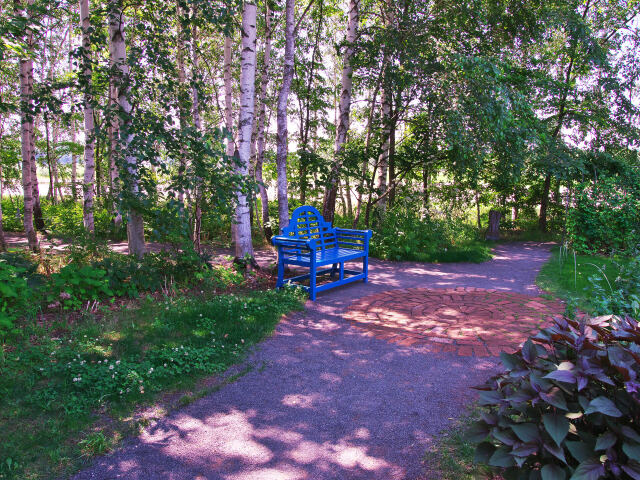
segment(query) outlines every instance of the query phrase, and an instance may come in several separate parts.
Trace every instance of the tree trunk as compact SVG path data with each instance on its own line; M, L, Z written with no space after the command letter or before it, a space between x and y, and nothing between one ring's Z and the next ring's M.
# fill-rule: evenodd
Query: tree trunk
M542 232L546 232L548 227L547 222L547 213L549 200L549 196L551 180L551 175L552 174L548 173L545 178L543 189L541 202L540 206L539 223L539 228Z
M277 180L277 189L279 220L280 231L288 226L289 218L288 195L287 166L288 142L287 107L289 94L294 72L294 24L295 0L286 0L285 15L286 15L285 30L285 48L283 82L279 93L277 107L277 149L276 158Z
M269 78L269 70L271 59L271 47L272 37L271 18L272 14L269 8L268 2L265 2L265 15L266 25L263 70L261 78L260 95L258 104L259 112L257 128L257 149L255 173L256 180L258 184L261 203L263 233L267 241L270 241L273 233L270 223L268 204L268 197L267 190L264 185L263 174L263 170L265 143L265 129L266 106L265 102Z
M182 23L182 19L183 11L181 7L181 0L176 0L177 28L177 50L178 82L178 95L179 117L180 132L184 132L187 126L187 109L185 108L186 92L186 75L184 63L184 53L185 45L183 28ZM179 177L182 179L186 171L187 159L186 160L187 153L183 142L181 142L180 150L179 169ZM181 204L184 204L185 188L181 186L178 192L178 199Z
M74 202L77 200L77 189L76 185L77 179L77 155L72 152L71 159L72 157L71 172L71 195ZM70 72L73 71L72 55L73 45L73 22L71 19L69 26L68 53L69 61L68 68ZM77 139L76 124L76 119L72 117L70 126L71 130L71 142L75 145Z
M359 6L360 0L350 0L349 9L349 13L346 37L347 46L345 53L341 82L341 91L339 105L339 115L334 150L334 157L329 179L329 184L323 200L323 217L332 223L335 211L335 204L338 187L338 177L342 162L340 156L349 129L350 121L350 112L352 92L352 77L353 71L352 58L355 52L355 42L357 38L357 33L359 18Z
M93 234L95 229L94 224L94 216L93 211L94 207L95 145L92 86L92 71L90 55L90 30L91 28L89 8L89 0L80 0L80 17L82 32L82 49L81 66L84 84L84 125L85 135L84 158L83 199L83 219L84 227L89 233Z
M500 239L499 227L501 216L501 212L496 210L490 210L489 215L489 225L486 237L487 240L493 240L495 241Z
M387 189L387 179L389 163L391 123L391 97L389 87L383 84L382 89L381 119L382 125L382 129L381 136L382 142L380 154L378 158L378 175L376 188L378 196L383 195ZM381 217L385 215L387 204L387 199L383 197L377 204L377 209Z
M192 74L193 78L192 99L192 111L194 127L199 133L202 129L198 91L196 83L199 73L199 66L197 28L195 24L192 28L192 40L191 44L192 52ZM194 222L194 233L193 240L195 249L199 254L201 251L202 208L203 195L202 191L203 187L201 178L196 178Z
M2 166L0 163L0 251L3 252L7 250L7 246L4 233L2 222L2 205L1 201L3 197L3 189L4 187L2 175ZM2 132L0 132L0 144L2 141Z
M232 78L231 74L232 52L232 40L230 36L225 36L224 43L224 49L223 53L224 57L223 69L225 104L224 112L225 118L225 126L229 136L226 148L226 156L231 157L234 155L235 147L233 139L233 121L232 98ZM235 244L237 231L235 220L232 221L231 229L232 243Z
M32 126L30 138L31 148L31 154L30 158L31 162L31 181L33 205L33 209L34 225L37 230L44 231L45 225L40 201L39 184L37 174L36 152L35 141L35 117Z
M129 150L129 145L133 139L131 113L132 107L129 101L130 88L129 83L129 70L126 57L126 44L124 26L124 14L119 8L120 4L119 0L112 0L110 4L109 19L110 52L112 64L115 65L117 76L114 80L114 85L117 90L118 116L119 121L118 150L124 152L124 163L127 173L127 192L130 196L130 203L134 203L139 195L138 170L137 160ZM140 258L144 255L145 247L143 218L140 212L134 207L130 205L127 227L128 245L129 253Z
M476 189L475 196L476 214L477 226L478 230L481 230L482 228L481 218L480 207L479 193Z
M28 242L29 249L34 252L38 251L38 240L33 221L33 193L31 167L35 162L32 141L34 124L33 119L33 59L25 58L19 60L20 74L21 104L21 127L22 179L24 200L23 217L23 223ZM29 21L28 14L22 3L19 0L15 2L16 13ZM26 45L32 48L33 42L33 35L31 29L27 27L24 37ZM34 0L27 0L27 5L31 6Z
M249 170L255 99L256 47L256 31L257 9L256 4L245 0L243 11L242 26L240 90L239 129L238 135L239 143L238 151L240 160L238 167L238 173L246 178ZM238 190L237 194L236 217L236 238L235 253L236 259L243 261L249 257L254 264L253 255L249 207L246 193Z
M389 137L389 179L390 191L388 197L388 206L392 207L395 201L396 189L396 167L395 163L396 141L396 119L395 114L392 116Z

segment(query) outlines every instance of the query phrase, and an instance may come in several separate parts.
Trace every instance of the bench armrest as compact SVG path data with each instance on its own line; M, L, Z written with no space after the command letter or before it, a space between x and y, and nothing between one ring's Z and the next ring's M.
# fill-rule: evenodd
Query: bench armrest
M316 250L316 243L314 239L302 239L293 237L285 236L280 235L272 237L272 244L277 247L292 248L302 248L310 250Z
M352 229L336 228L335 230L337 235L342 237L347 236L355 237L368 240L372 237L372 230L360 230Z

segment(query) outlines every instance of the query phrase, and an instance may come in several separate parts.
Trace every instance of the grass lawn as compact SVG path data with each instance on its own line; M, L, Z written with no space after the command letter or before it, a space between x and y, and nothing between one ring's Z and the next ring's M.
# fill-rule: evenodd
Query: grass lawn
M440 436L435 439L433 445L425 454L424 461L427 468L427 473L423 480L430 480L433 471L435 477L444 480L473 480L493 478L488 466L473 464L476 444L466 439L466 432L473 423L480 419L481 407L473 406L448 429L442 432Z
M202 380L239 362L250 347L271 333L283 314L302 307L303 298L298 291L284 290L210 296L204 295L167 297L151 296L100 312L58 316L24 324L21 340L0 344L0 479L45 479L67 474L82 466L91 456L109 451L124 437L136 433L149 422L149 418L138 415L139 411L173 396L176 405L188 403L214 388Z
M560 247L555 247L550 259L542 268L536 280L537 285L542 289L566 301L574 300L576 307L586 312L592 312L594 308L590 293L592 285L589 281L589 277L603 272L612 284L618 273L614 258L594 255L574 255L571 251L567 252ZM618 258L618 263L622 260Z

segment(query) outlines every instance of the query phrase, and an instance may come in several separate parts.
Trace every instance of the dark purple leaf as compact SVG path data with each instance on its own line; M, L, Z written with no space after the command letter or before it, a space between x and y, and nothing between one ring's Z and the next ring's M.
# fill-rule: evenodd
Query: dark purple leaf
M611 400L603 396L599 396L591 401L588 407L585 411L585 414L600 413L609 416L617 418L622 416L622 413L615 405Z
M597 480L605 475L605 469L599 459L588 459L579 464L572 476L570 480Z

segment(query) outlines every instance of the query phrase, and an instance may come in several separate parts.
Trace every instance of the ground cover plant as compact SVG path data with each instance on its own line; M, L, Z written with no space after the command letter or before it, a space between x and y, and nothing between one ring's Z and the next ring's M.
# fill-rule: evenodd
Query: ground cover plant
M640 256L605 256L594 254L578 254L565 247L554 247L551 259L542 268L536 280L537 285L544 290L566 301L570 307L594 314L629 314L637 317L640 313Z
M480 405L488 407L469 432L471 439L478 443L475 461L493 466L504 478L558 480L636 479L640 478L640 348L640 328L636 320L629 317L606 316L573 320L566 318L556 319L553 326L544 329L525 342L521 350L513 354L502 353L501 358L506 370L480 387Z
M112 448L123 435L133 433L136 424L131 415L135 408L152 402L162 392L192 388L198 378L225 371L229 366L240 361L249 348L271 332L282 315L301 306L302 295L298 291L286 289L278 292L242 292L214 296L192 292L187 296L146 296L137 303L125 303L111 309L99 309L96 313L84 312L73 317L62 316L43 321L33 321L20 325L23 335L4 346L0 360L0 429L3 433L3 441L0 445L0 478L51 478L69 471L83 462L87 457Z

